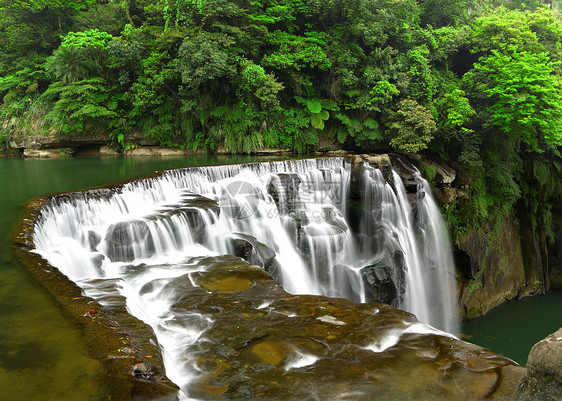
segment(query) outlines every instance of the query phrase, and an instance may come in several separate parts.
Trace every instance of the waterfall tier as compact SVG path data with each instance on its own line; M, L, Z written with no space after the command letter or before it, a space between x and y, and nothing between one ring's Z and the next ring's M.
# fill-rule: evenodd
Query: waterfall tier
M111 309L113 302L124 302L131 313L152 326L162 349L168 376L186 390L197 371L186 354L198 347L216 323L208 314L178 308L178 302L196 287L210 293L249 290L253 281L232 273L247 261L266 270L291 294L308 294L344 298L361 303L373 301L383 302L415 314L419 320L444 331L453 333L457 331L454 270L449 241L438 209L427 183L413 167L405 164L401 168L404 179L394 170L382 171L366 163L354 167L342 158L329 158L191 168L165 171L158 177L134 181L101 193L93 191L56 197L43 208L34 233L35 251L84 289L85 293ZM300 367L315 363L316 357L303 355L292 362ZM203 281L199 279L213 269L221 269L222 275ZM374 344L373 352L397 340L395 336ZM414 332L437 332L416 325ZM268 308L265 299L255 310Z

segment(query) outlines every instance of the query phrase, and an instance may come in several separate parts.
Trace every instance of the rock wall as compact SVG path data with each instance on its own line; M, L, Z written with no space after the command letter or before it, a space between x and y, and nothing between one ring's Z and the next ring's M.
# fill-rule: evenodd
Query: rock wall
M495 227L486 227L458 236L456 243L457 249L456 254L465 256L458 263L461 274L459 283L461 314L464 318L473 318L484 314L505 301L516 298L526 283L523 251L520 239L520 227L516 218L512 215L504 217ZM470 266L465 266L468 260Z
M111 156L118 155L118 151L110 147L110 141L107 135L99 134L95 134L84 136L60 136L54 133L31 135L18 135L13 137L9 144L10 148L26 157L35 158L58 158L71 156L76 154L81 155ZM171 156L184 155L185 153L181 151L173 149L158 147L155 141L147 137L141 132L132 132L127 139L134 147L126 152L126 155L135 156Z
M548 258L549 276L551 288L562 290L562 208L554 209L554 220L553 218L554 228L555 240L548 248Z

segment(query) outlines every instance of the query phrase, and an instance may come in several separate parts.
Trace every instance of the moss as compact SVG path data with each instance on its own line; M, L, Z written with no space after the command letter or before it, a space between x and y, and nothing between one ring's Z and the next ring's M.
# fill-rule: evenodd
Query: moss
M435 179L437 172L434 166L427 164L425 164L420 166L420 172L424 178L431 182Z

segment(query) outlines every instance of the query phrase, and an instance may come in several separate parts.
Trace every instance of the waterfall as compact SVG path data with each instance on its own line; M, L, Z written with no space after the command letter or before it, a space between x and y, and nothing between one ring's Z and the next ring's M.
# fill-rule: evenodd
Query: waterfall
M168 376L184 389L193 374L185 358L186 351L214 324L209 317L170 309L177 294L165 292L166 285L179 277L206 269L210 263L235 263L237 259L220 255L234 255L264 268L291 293L344 297L357 302L380 301L414 313L420 321L452 333L457 330L454 267L447 233L428 184L413 167L408 166L410 177L406 184L395 171L386 174L364 162L359 173L352 178L352 165L341 157L191 168L164 171L159 177L137 180L109 190L95 190L55 197L43 207L34 235L35 251L84 289L85 293L110 308L115 292L125 298L126 306L131 313L152 326L162 349Z

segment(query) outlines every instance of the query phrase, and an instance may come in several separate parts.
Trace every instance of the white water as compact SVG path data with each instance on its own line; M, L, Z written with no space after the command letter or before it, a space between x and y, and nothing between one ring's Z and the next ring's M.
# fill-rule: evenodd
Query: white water
M448 237L436 203L432 198L427 182L415 172L416 194L409 194L397 173L392 173L392 183L385 182L382 172L365 164L359 185L363 210L354 212L361 222L354 232L349 226L351 165L340 158L334 158L169 170L157 178L138 180L125 185L109 197L99 197L92 194L57 198L44 209L35 230L34 240L37 252L83 288L85 293L109 305L107 289L91 279L101 279L114 284L112 290L124 296L129 312L153 327L161 347L168 376L184 390L195 373L187 350L213 325L211 317L179 312L169 307L178 296L162 289L177 277L205 269L210 257L233 253L235 239L252 237L276 252L273 272L288 292L296 294L319 294L366 302L374 295L373 279L386 281L391 304L415 314L420 321L453 334L457 330L454 272ZM373 345L373 351L389 346L400 336L395 333L382 343ZM293 366L302 366L315 362L310 356L304 355ZM413 213L408 196L417 198L417 213Z

